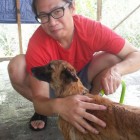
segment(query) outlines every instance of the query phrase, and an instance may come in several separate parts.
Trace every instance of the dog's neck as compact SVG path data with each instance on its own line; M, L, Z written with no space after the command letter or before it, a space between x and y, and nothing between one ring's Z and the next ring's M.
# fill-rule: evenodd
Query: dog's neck
M85 88L81 82L79 78L77 82L72 82L68 84L64 84L60 86L59 85L59 89L58 87L54 87L55 93L57 97L64 97L72 95L80 94L83 95L89 92L88 89Z

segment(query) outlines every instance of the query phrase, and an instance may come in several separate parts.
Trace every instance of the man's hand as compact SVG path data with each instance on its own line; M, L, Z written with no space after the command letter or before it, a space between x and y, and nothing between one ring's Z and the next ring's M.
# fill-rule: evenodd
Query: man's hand
M121 82L121 75L118 73L117 72L114 68L115 67L112 67L104 70L96 76L93 80L93 89L91 91L92 94L100 94L98 93L102 90L100 89L103 89L106 95L114 93L119 86Z
M107 94L111 94L114 93L119 86L121 82L121 75L114 70L116 69L112 68L111 68L104 70L104 74L102 76L101 82L101 86L105 93L105 94L109 95Z
M59 115L64 119L70 123L80 131L80 132L84 133L88 132L85 130L88 130L93 133L96 134L100 133L97 130L91 126L84 120L86 119L95 123L103 127L103 128L106 127L106 123L101 120L92 114L91 114L85 111L88 109L89 110L106 110L106 107L102 105L99 105L89 102L93 99L83 95L75 95L67 97L66 97L61 100L61 107L59 109Z

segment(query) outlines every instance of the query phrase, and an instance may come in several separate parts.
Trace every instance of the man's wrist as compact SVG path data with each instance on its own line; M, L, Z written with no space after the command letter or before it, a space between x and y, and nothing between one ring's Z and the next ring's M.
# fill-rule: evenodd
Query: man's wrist
M123 76L123 72L119 64L114 65L111 69L113 70L111 71L113 71L119 75L120 77Z
M56 98L54 101L53 109L53 113L59 115L61 111L62 98Z

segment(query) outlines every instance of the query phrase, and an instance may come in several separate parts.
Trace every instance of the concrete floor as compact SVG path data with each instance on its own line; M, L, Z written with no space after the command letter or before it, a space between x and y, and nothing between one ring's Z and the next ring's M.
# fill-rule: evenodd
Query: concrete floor
M45 130L39 132L35 132L29 129L28 124L29 121L34 112L32 103L28 101L18 94L17 93L12 87L10 83L7 71L7 66L8 62L1 62L0 65L0 140L63 140L63 138L57 126L57 117L49 117L48 120L47 126Z
M28 101L18 94L12 87L10 83L7 71L7 66L8 62L4 61L6 62L0 62L0 140L63 140L63 138L57 126L57 117L49 117L48 120L47 128L44 130L40 132L35 132L30 130L28 126L29 125L28 123L30 119L34 112L32 103ZM136 72L123 78L125 80L127 87L126 93L125 100L124 104L127 104L140 107L140 71ZM118 91L112 95L111 95L107 97L117 102L119 101L120 93L120 89L118 89Z

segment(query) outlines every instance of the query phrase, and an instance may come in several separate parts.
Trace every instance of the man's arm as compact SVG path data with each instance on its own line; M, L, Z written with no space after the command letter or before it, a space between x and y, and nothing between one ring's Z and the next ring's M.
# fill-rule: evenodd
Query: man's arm
M129 43L126 41L124 46L122 50L118 53L118 57L119 57L123 60L120 63L116 64L113 68L117 70L117 72L123 76L123 75L131 73L136 71L140 69L140 51L139 51Z
M102 77L101 84L102 82L102 87L107 95L108 94L115 92L118 87L119 86L121 81L121 77L126 74L128 74L136 71L140 69L140 51L139 51L130 44L127 42L125 42L125 44L121 51L117 54L118 57L122 59L122 61L116 64L110 68L107 69L105 73Z

